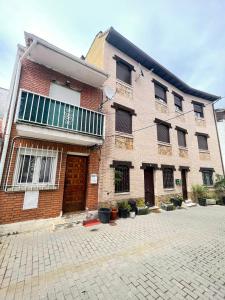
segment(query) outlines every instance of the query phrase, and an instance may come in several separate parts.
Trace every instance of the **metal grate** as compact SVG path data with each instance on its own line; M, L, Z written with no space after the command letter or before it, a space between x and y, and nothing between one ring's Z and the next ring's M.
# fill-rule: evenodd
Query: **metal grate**
M7 191L17 191L38 190L42 190L55 189L59 188L60 177L62 160L63 149L59 150L58 148L43 147L23 145L21 142L18 146L14 141L11 154L9 158L9 163L7 172L5 177L4 190Z

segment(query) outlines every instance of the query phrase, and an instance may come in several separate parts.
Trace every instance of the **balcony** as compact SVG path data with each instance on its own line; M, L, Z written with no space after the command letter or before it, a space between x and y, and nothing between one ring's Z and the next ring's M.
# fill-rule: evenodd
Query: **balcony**
M102 143L104 132L104 115L101 113L76 106L60 101L24 90L21 90L19 98L19 105L17 123L17 129L18 133L27 136L37 137L40 133L40 137L62 142L68 142L76 144L89 145ZM33 125L33 129L29 129L32 127L26 125ZM38 126L38 131L34 128Z

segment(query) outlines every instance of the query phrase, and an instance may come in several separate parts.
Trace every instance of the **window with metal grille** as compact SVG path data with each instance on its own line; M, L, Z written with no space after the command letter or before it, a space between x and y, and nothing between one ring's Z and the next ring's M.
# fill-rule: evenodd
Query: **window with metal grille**
M130 170L128 166L124 165L119 165L115 167L115 193L129 192L130 190L130 179L129 170Z
M126 64L121 61L118 60L116 63L116 75L117 79L118 79L130 85L131 85L131 68Z
M121 132L125 133L132 134L132 116L130 112L121 109L117 109L116 112L116 126L115 130Z
M169 128L167 125L161 124L157 124L157 137L158 141L168 143L170 143L170 139Z
M185 132L181 130L177 130L178 141L178 145L182 147L186 147L186 134Z
M174 95L174 99L175 109L177 111L182 111L183 110L182 107L182 98L177 95Z
M202 135L198 134L197 136L198 142L198 148L201 150L208 150L208 144L207 137L206 135Z
M194 112L196 117L200 118L204 118L203 107L203 105L194 103L193 106L194 104Z
M156 98L163 101L163 102L167 103L166 90L165 88L158 84L154 82L155 94L155 98Z
M163 187L166 188L174 188L174 172L172 168L164 168L163 171Z
M15 171L15 185L45 185L54 184L56 171L57 155L55 151L39 150L28 149L27 148L23 149L20 149L18 154Z
M210 170L204 170L206 171L202 171L203 184L207 186L212 186L213 184L213 172Z

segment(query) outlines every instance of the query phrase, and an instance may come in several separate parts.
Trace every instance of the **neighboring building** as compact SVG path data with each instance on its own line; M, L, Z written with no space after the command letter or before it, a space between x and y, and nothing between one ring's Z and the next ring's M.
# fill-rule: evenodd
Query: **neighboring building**
M0 158L1 156L1 150L3 142L3 133L5 128L5 124L7 116L8 106L8 90L4 88L0 87Z
M220 145L222 156L224 170L225 168L225 109L217 109L215 110L217 123L218 133Z
M109 30L98 34L92 44L86 56L86 61L104 69L110 76L105 83L116 91L113 101L109 101L104 104L103 108L107 118L106 137L102 150L100 177L99 197L101 201L108 201L144 197L147 203L151 205L159 204L161 200L181 192L185 200L191 196L191 185L196 184L204 184L212 187L215 173L222 174L222 166L212 104L219 97L194 89L190 87L112 28Z
M104 115L98 111L102 101L102 92L100 88L108 77L103 71L31 34L25 32L26 47L19 46L11 86L15 87L9 91L10 106L4 138L4 146L2 152L0 171L2 184L0 194L0 223L6 223L41 218L57 217L63 212L71 212L83 210L87 207L96 210L98 201L98 180L100 153L99 148L103 144L104 134Z
M7 113L8 107L9 106L8 99L8 89L7 89L0 87L0 116L1 120Z

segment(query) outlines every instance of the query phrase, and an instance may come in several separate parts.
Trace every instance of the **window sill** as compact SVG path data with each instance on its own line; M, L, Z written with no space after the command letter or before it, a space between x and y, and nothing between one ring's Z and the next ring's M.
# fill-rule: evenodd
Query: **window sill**
M160 104L167 108L168 108L168 104L163 100L158 99L160 98L155 98L155 101Z
M10 187L6 187L6 191L9 192L18 192L35 191L41 191L56 190L58 187L55 185L51 185L47 186L18 186Z
M184 113L184 112L180 110L176 110L175 108L175 113L177 113L179 115L183 115Z
M124 82L121 80L117 78L116 81L118 83L130 89L133 89L132 85L128 84L129 83Z
M115 193L114 191L114 194L115 196L120 195L118 196L123 195L129 195L130 193L131 192L127 192Z
M203 117L204 118L200 117L196 117L195 115L195 120L199 121L197 120L205 121L205 118Z
M134 139L133 134L126 133L117 131L116 130L115 135L116 135L129 138L133 139L133 137Z
M186 147L179 146L178 148L181 150L183 150L188 151L188 148Z
M164 188L164 190L165 192L170 191L175 191L175 188Z
M173 146L169 143L163 142L158 141L158 145L167 146L167 147L171 147Z
M201 153L205 153L210 154L210 151L209 150L199 149L200 154Z

